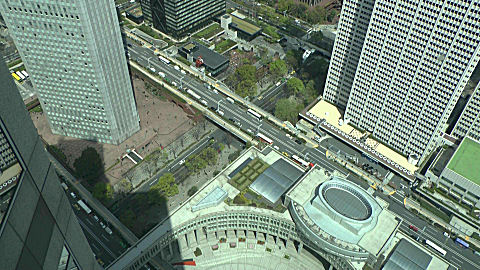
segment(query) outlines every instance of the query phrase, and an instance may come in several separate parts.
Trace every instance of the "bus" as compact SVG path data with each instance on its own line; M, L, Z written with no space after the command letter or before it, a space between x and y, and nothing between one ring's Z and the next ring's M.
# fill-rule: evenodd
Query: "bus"
M158 57L160 61L168 65L169 63L170 65L170 61L167 59L161 56Z
M427 239L425 240L425 244L432 248L443 256L447 255L446 254L446 251L431 241Z
M24 70L21 71L21 73L26 77L24 78L28 78L29 77L28 73Z
M457 237L455 241L455 242L465 248L469 248L469 243L466 242L462 239Z
M256 136L262 141L269 144L273 144L273 141L272 140L261 133L257 133L257 135Z
M21 81L20 77L15 73L11 73L12 77L18 81Z
M256 119L260 121L262 118L262 116L258 113L255 111L251 109L248 109L247 112L248 113L256 118Z
M90 214L92 212L90 208L81 200L80 200L77 202L80 207L88 214Z
M189 94L193 97L198 100L202 99L201 98L199 95L192 91L193 90L188 89L187 92Z
M22 82L25 78L25 77L20 71L17 71L15 72L18 77L20 77L20 78Z
M309 162L306 161L302 159L296 155L292 155L292 159L299 164L307 168L312 167L313 167L313 163Z

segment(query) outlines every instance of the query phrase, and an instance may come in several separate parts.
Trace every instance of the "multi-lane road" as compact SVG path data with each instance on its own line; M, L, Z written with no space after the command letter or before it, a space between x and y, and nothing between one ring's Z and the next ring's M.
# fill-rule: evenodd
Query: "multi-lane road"
M290 156L295 154L308 161L314 163L331 171L336 170L346 175L348 179L363 186L367 185L364 181L353 175L340 165L326 158L326 153L328 145L321 144L316 148L310 148L298 143L285 132L264 119L258 119L248 113L246 108L237 103L233 103L228 102L225 96L206 87L203 82L187 74L182 74L181 71L174 68L173 64L166 64L158 60L153 51L147 48L138 46L131 41L128 50L130 53L130 57L142 66L146 68L153 67L157 73L161 71L165 73L166 77L170 82L174 82L179 86L192 90L204 100L207 102L206 107L214 111L220 110L224 113L222 117L233 121L238 127L254 136L259 132L270 138L273 142L273 146L281 152L285 152ZM447 251L445 258L460 269L480 269L480 265L476 263L480 258L469 250L462 249L450 239L446 239L442 231L431 225L414 215L403 206L404 196L405 192L399 192L389 196L380 193L376 194L385 198L390 202L390 209L396 213L404 219L404 225L400 228L406 232L410 232L408 225L413 224L417 227L422 229L420 239L428 239L444 247ZM267 93L277 94L279 89L273 89Z

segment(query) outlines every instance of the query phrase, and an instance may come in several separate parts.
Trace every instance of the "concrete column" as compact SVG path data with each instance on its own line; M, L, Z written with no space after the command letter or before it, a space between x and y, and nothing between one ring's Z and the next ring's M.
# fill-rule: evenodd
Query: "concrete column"
M303 244L301 241L298 246L298 253L300 254L303 249Z
M169 242L168 246L170 254L171 255L173 256L173 251L172 244L173 243Z

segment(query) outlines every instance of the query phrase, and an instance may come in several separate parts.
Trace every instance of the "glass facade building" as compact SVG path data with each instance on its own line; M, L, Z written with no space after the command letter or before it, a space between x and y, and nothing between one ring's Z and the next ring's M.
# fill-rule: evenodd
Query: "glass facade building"
M59 179L53 166L47 158L43 144L39 137L5 63L1 61L0 66L0 197L0 258L2 270L21 269L54 269L64 270L71 269L101 269L94 258L93 253L83 233L66 195L60 185Z
M0 10L32 81L35 90L53 133L78 138L114 144L120 143L139 130L139 120L129 74L116 11L113 1L92 1L78 0L60 1L52 0L44 1L34 0L14 1L0 0Z
M144 20L155 28L163 32L176 38L182 37L209 23L214 18L224 13L226 8L226 0L191 0L187 1L181 0L141 0L142 11L144 14Z

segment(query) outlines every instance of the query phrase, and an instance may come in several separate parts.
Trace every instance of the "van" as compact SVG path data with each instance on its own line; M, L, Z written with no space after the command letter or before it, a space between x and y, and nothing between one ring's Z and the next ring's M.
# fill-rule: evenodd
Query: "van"
M232 104L236 103L235 102L232 98L228 97L225 99Z

